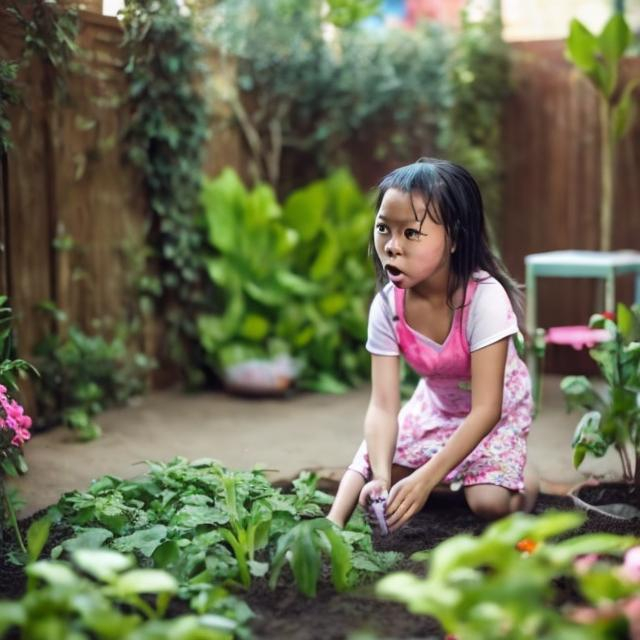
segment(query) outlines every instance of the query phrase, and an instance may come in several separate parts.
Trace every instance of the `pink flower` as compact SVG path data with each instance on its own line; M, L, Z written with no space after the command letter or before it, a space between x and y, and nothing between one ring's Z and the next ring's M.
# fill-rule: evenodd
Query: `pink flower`
M31 418L24 414L24 410L22 406L15 401L7 397L7 391L5 386L0 385L0 406L2 410L0 412L0 429L12 431L14 435L10 441L13 446L20 447L29 439L31 434L29 430L32 424Z
M640 546L637 546L630 549L625 553L623 565L620 572L625 579L631 582L640 582Z

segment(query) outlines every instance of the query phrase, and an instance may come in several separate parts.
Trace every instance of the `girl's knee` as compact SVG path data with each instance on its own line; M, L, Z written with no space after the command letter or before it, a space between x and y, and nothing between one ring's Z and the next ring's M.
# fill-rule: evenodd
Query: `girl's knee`
M470 509L474 514L483 519L488 520L495 520L507 516L513 511L511 503L511 492L501 487L477 486L469 487L465 490L465 496Z

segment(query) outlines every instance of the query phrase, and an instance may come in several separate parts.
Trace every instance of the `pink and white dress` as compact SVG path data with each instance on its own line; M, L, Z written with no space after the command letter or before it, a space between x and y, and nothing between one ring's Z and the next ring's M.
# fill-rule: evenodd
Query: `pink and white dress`
M411 398L402 408L398 417L398 434L393 463L414 469L422 466L440 450L471 410L471 352L518 332L517 321L507 294L498 281L484 272L477 272L469 281L464 305L454 311L451 329L444 343L440 344L413 330L406 322L404 312L404 291L390 283L377 295L372 304L369 319L368 351L375 355L402 356L422 378ZM446 475L443 481L453 489L478 484L491 484L522 492L524 488L523 475L526 458L526 441L532 418L533 407L529 374L525 364L517 354L513 340L509 340L506 364L501 418L494 428L460 464ZM371 470L364 441L349 468L369 479Z

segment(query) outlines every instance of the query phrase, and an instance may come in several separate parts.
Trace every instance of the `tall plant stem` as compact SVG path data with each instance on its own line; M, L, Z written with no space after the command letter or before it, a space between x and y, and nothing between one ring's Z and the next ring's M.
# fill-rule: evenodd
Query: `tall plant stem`
M0 492L2 493L2 497L8 517L14 531L17 541L22 552L26 554L27 552L19 528L14 507L11 500L8 495L3 481L0 479Z
M624 444L616 444L616 448L620 457L622 465L623 471L623 477L625 482L630 482L633 478L633 473L630 460Z
M601 134L601 188L600 211L600 250L605 251L610 251L612 246L612 221L613 199L613 181L614 171L613 142L611 128L611 109L608 98L601 96L599 105Z

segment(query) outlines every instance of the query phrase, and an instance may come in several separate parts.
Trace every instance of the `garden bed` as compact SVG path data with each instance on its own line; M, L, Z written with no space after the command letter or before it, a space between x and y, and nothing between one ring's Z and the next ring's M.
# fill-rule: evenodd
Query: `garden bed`
M381 638L444 638L443 631L433 618L409 614L404 605L378 600L373 594L373 582L348 593L336 593L328 579L320 581L317 597L313 599L305 597L296 590L290 573L284 571L275 590L270 590L265 581L256 579L246 595L246 601L256 615L250 626L255 638L293 638L304 640L345 638L356 632L370 632ZM402 552L407 557L397 568L411 571L421 575L424 566L408 559L412 553L430 548L459 533L479 534L486 525L469 511L460 494L436 495L429 500L429 506L399 531L385 538L376 535L375 546L378 550ZM637 534L639 520L621 521L590 513L584 525L572 534L595 532L608 532L620 534ZM19 597L24 589L24 574L22 568L12 565L4 553L0 559L0 599ZM539 498L535 513L542 513L549 510L573 510L572 503L569 497L544 495ZM53 547L72 534L71 527L54 525L43 556L47 556ZM188 611L181 601L173 599L171 615L177 615ZM569 584L560 597L568 601L574 596ZM40 513L20 523L25 532L29 523L44 513Z
M435 619L410 614L403 605L379 600L373 596L372 588L363 587L349 594L337 594L327 583L321 587L315 600L309 599L283 584L273 592L261 584L249 592L248 603L256 615L252 627L257 638L295 638L299 640L326 640L344 638L357 631L370 631L381 638L443 638L444 634ZM408 557L398 568L423 573L423 564L410 561L409 557L412 553L431 548L446 539L460 533L479 534L486 525L469 511L461 494L432 496L428 507L397 532L385 538L376 538L376 549L402 552ZM623 522L590 513L585 524L571 534L602 532L621 534L638 534L639 520ZM534 513L542 513L548 510L573 510L571 499L561 496L541 495ZM573 595L571 589L566 589L567 600Z

